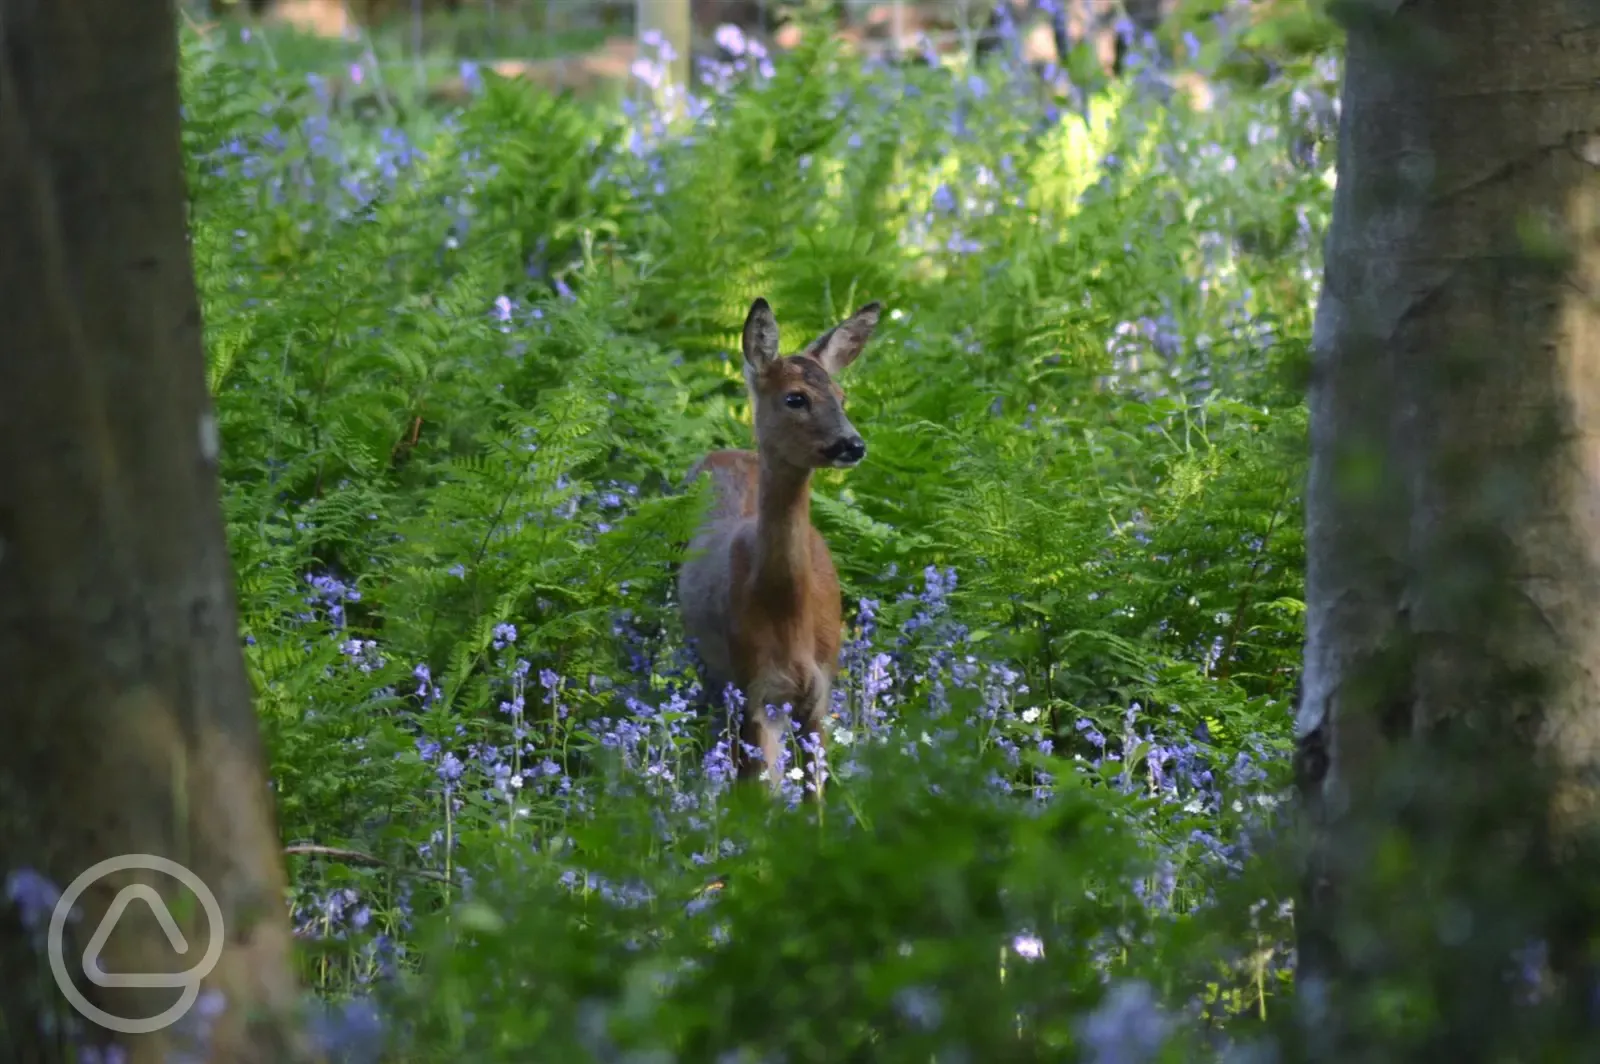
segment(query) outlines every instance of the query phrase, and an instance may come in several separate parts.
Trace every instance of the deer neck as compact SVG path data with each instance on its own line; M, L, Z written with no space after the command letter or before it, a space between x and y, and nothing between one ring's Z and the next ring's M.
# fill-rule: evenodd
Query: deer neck
M787 465L763 456L761 460L757 524L757 548L753 574L754 589L772 606L798 608L805 600L811 569L810 470Z

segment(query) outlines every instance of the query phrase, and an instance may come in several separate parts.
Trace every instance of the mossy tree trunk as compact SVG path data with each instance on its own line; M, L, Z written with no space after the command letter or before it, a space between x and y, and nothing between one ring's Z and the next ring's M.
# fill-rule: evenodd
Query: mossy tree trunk
M62 888L101 859L134 852L177 860L197 874L220 902L226 935L221 960L204 985L225 1008L204 1040L210 1060L279 1064L298 1055L288 1016L295 1003L281 851L241 650L219 498L216 426L205 384L200 318L186 231L186 197L180 137L175 9L168 0L0 0L0 684L0 873L40 873ZM0 1055L9 1060L62 1060L66 1038L49 1022L71 1020L93 1041L118 1041L139 1061L167 1060L183 1031L115 1037L74 1016L51 980L47 965L0 894ZM188 971L210 941L203 911L182 905L177 881L157 873L119 873L85 892L67 959L72 970L113 897L130 882L144 881L169 900L191 948L177 957L145 905L129 909L106 945L102 966L111 973ZM174 989L100 988L84 982L90 1001L114 1015L133 1018L157 1015L179 996ZM204 1008L184 1026L202 1027Z
M1577 1040L1593 989L1590 938L1597 930L1592 870L1600 761L1600 255L1600 28L1592 5L1570 0L1366 0L1343 5L1348 37L1335 203L1313 345L1311 474L1308 489L1307 652L1296 758L1310 841L1301 900L1298 994L1308 1058L1320 1060L1486 1060L1530 1038ZM1545 942L1548 964L1525 948Z

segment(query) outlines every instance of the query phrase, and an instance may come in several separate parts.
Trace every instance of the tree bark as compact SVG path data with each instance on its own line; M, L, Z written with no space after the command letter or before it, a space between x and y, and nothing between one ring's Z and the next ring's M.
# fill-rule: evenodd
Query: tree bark
M219 498L216 425L206 392L200 318L186 231L174 8L161 0L0 0L0 677L4 677L0 781L0 874L37 871L62 888L101 859L137 852L178 860L200 877L220 903L226 939L220 962L202 985L223 994L203 1058L276 1064L301 1055L289 1014L295 1005L282 859L241 650ZM64 1060L63 1022L76 1023L90 1042L117 1041L138 1061L165 1060L205 1023L205 1006L174 1028L148 1035L112 1035L72 1015L44 960L0 894L0 1058L35 1061ZM191 948L178 957L144 905L127 910L101 955L110 973L184 972L211 941L207 918L168 875L129 872L111 875L86 890L65 956L76 976L87 940L123 886L145 881L167 900ZM179 997L173 988L102 988L79 982L93 1004L119 1017L158 1015Z
M1299 993L1308 1057L1321 1060L1484 1060L1529 1038L1576 1038L1591 988L1588 937L1598 929L1585 871L1592 871L1600 762L1600 364L1600 199L1600 30L1585 3L1568 0L1369 0L1346 5L1348 38L1335 200L1312 350L1312 466L1307 493L1307 645L1296 762L1309 840L1299 912ZM1516 950L1531 940L1551 947L1542 1008L1513 1006ZM1418 1019L1394 1022L1397 1001Z

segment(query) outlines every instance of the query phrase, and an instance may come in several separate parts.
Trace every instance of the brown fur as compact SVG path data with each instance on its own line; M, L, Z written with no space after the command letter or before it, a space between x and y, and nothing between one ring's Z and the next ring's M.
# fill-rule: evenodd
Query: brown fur
M709 471L713 477L714 503L710 515L711 520L728 517L756 517L756 502L759 485L759 457L754 451L724 450L709 453L692 467L686 479L691 483L703 473Z
M744 329L745 367L754 415L758 451L712 451L691 470L690 479L710 473L717 501L693 542L679 579L679 598L686 632L696 643L710 695L717 696L730 683L746 696L739 738L762 753L759 760L736 751L741 778L759 777L765 764L772 784L779 782L778 757L788 723L765 713L762 707L789 704L802 735L825 741L824 726L840 648L841 602L837 573L825 541L809 520L810 480L814 468L846 464L849 440L865 448L843 411L843 395L833 376L856 358L877 324L879 307L872 303L812 342L799 356L778 357L777 324L764 300L754 302ZM811 771L811 758L797 749L792 761L805 771L808 799L820 799L824 779ZM793 406L786 397L804 396L804 405Z

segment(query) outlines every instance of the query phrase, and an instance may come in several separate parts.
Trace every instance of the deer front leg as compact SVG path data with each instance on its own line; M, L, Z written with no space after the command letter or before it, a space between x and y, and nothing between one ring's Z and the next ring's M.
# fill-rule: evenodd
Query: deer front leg
M809 694L798 717L800 762L805 774L805 801L821 802L824 784L827 775L826 750L826 720L830 708L831 682L819 670L812 683Z
M786 700L772 684L757 682L751 685L741 717L740 738L737 762L739 779L757 779L765 773L772 788L777 790L782 780L781 756L786 722L780 708Z

